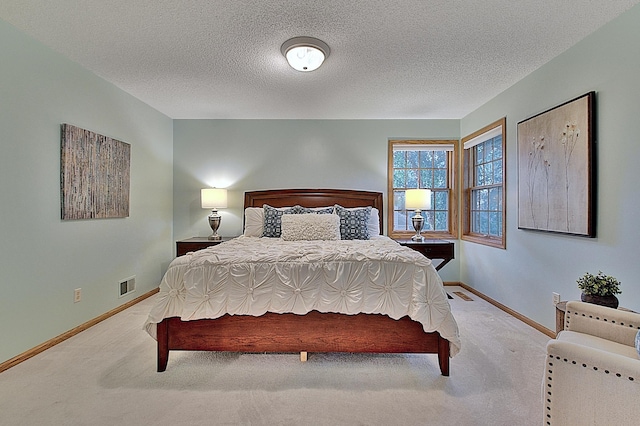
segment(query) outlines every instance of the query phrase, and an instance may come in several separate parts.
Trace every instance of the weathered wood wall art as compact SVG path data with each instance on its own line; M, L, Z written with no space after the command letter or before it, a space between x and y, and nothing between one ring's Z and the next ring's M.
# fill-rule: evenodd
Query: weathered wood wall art
M61 211L63 220L129 217L130 170L130 145L126 143L83 129L67 124L63 124L61 130Z
M594 202L594 156L593 136L594 122L593 113L595 93L591 92L518 123L518 202L519 228L554 232L591 237L595 237Z

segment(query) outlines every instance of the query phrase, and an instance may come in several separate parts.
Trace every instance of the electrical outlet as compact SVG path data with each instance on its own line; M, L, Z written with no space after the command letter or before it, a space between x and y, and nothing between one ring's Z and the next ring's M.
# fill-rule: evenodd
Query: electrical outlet
M78 288L74 290L74 303L77 303L81 301L81 288Z
M554 306L558 304L560 301L560 294L555 292L552 293L553 297L553 304Z

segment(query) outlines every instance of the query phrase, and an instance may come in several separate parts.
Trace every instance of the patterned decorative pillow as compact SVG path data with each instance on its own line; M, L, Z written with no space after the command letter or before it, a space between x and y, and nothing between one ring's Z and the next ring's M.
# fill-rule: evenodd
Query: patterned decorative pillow
M371 213L371 207L367 207L355 209L347 209L339 205L335 205L335 210L340 218L340 227L341 239L346 240L350 240L357 239L366 240L370 239L368 224Z
M334 207L332 206L328 207L314 208L308 208L297 205L293 207L295 215L296 214L307 214L311 213L322 214L333 214L334 212Z
M281 218L281 236L283 240L290 241L307 240L305 241L320 240L341 240L340 227L340 219L338 215L330 214L323 214L309 213L303 214L283 215Z
M300 206L295 206L291 208L287 209L278 209L268 205L264 203L263 208L263 231L262 236L265 237L279 238L281 235L281 219L284 214L294 214L294 209Z

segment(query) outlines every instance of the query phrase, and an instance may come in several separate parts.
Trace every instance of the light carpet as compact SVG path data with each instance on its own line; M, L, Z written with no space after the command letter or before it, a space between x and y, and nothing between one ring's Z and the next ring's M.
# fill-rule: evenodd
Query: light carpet
M171 352L166 373L156 373L155 341L141 329L155 297L151 297L42 353L0 374L0 424L6 425L412 425L539 425L542 421L541 388L546 345L548 337L459 287L446 287L455 296L449 301L461 332L462 350L451 362L451 376L440 376L436 355L384 354L310 354L307 363L300 362L298 354L262 354ZM454 292L466 294L472 301L464 300Z

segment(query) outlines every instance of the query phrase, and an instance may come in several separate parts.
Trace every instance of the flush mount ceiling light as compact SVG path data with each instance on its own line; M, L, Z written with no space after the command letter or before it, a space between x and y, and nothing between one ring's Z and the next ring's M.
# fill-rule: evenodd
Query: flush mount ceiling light
M310 37L295 37L286 41L281 47L281 52L286 58L291 67L299 71L306 72L312 71L320 67L325 59L329 56L330 50L328 45L322 41L318 39Z

